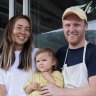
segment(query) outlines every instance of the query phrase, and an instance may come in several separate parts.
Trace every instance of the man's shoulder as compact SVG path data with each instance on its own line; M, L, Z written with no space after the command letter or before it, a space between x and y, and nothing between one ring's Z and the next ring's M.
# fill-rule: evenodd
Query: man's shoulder
M66 53L68 46L69 45L66 45L58 49L56 53Z
M86 59L88 60L92 59L91 60L94 58L95 60L96 54L96 45L91 43L90 42L87 46L86 53Z
M96 45L92 43L89 43L87 46L87 50L88 50L92 51L93 49L93 51L96 50Z

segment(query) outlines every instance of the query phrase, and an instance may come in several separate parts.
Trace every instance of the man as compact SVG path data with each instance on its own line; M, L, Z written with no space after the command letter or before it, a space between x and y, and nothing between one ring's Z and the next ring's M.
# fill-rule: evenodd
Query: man
M96 96L96 46L93 44L86 41L85 36L86 31L88 26L87 23L87 17L84 11L78 7L71 7L67 9L66 9L62 17L63 28L65 37L68 42L68 47L64 47L60 48L57 52L57 57L59 61L60 67L59 69L62 69L62 73L64 77L65 88L59 88L54 85L51 84L43 87L41 92L41 96L43 95L44 96Z

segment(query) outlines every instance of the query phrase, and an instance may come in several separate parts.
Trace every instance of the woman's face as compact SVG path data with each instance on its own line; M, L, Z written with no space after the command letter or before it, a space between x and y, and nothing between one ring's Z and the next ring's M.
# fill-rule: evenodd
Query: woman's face
M13 42L15 43L15 49L18 50L22 49L23 45L26 43L30 36L30 30L31 32L29 23L26 19L22 18L19 18L21 19L18 19L15 23L12 35Z

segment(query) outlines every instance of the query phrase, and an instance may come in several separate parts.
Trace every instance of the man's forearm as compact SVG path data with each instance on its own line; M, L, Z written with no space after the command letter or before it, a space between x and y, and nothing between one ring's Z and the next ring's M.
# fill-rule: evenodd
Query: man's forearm
M86 86L85 87L77 88L64 88L60 89L63 91L60 92L61 96L96 96L96 87Z

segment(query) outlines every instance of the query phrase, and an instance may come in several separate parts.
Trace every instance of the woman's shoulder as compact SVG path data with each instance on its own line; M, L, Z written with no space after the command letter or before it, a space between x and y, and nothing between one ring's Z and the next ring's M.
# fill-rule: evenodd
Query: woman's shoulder
M32 51L38 51L40 49L38 48L33 48Z
M38 48L33 48L32 50L32 54L34 54L40 49Z

